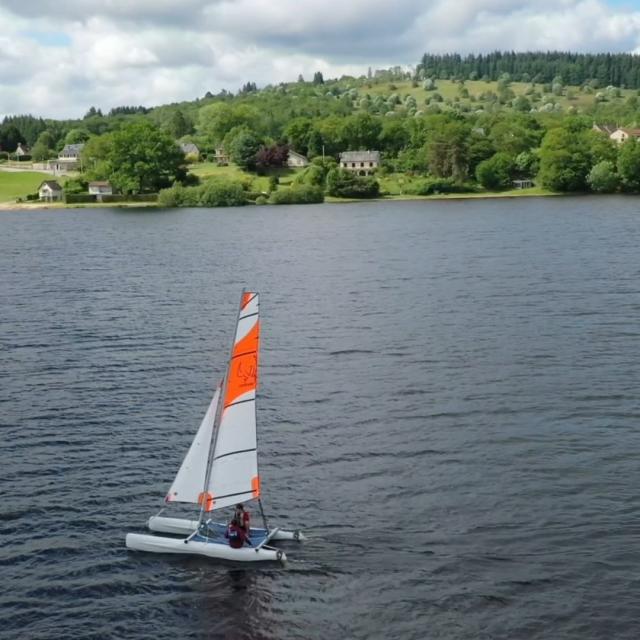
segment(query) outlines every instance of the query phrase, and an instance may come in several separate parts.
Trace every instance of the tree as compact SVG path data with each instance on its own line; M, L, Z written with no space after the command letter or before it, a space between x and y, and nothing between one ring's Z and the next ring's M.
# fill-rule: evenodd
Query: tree
M168 124L168 131L173 138L177 139L192 132L193 128L191 124L180 109L178 109L172 114Z
M241 167L245 169L254 170L256 165L256 155L261 147L261 142L253 132L245 129L236 136L228 147L228 151L232 160Z
M564 126L551 129L545 136L540 151L540 170L539 177L544 187L557 191L584 191L587 187L586 177L591 167L591 157L588 139L584 131L576 131Z
M324 84L324 80L323 75L320 71L318 71L314 73L313 82L314 85L319 85Z
M107 177L121 193L140 193L157 191L185 178L184 157L182 152L171 137L147 120L140 119L128 123L120 130L111 134L105 145L97 149L103 157L97 160L101 169L108 173ZM87 153L96 152L95 146L87 144L83 152L84 157Z
M0 128L0 150L12 153L16 150L18 144L24 144L26 141L20 130L14 124L3 124Z
M67 133L64 139L64 145L73 144L80 144L84 143L89 139L91 134L87 129L83 128L71 128Z
M605 160L600 162L594 166L588 174L587 181L592 191L600 193L611 193L617 190L620 180L617 174L613 163Z
M624 189L628 191L640 192L640 145L635 139L631 138L626 141L621 147L619 152L617 166L621 181Z
M243 125L255 131L259 129L260 119L260 113L253 107L243 103L238 104L226 102L215 102L201 108L198 117L198 131L209 139L211 144L220 144L228 133L234 128Z
M429 171L436 177L451 177L458 181L462 181L466 179L468 173L469 151L469 126L463 122L450 122L434 132L427 143L427 152Z
M476 169L476 177L479 183L485 188L491 190L505 189L511 186L514 172L515 172L515 163L513 157L503 152L499 152L479 164Z
M289 147L286 145L274 144L272 145L260 147L255 156L255 161L256 167L259 171L263 171L271 167L281 167L286 166L289 153Z
M50 157L51 153L51 149L42 142L38 141L31 150L31 156L33 160L37 162L41 162L46 160Z
M342 127L341 136L344 146L348 149L354 150L365 149L376 149L378 146L380 134L382 130L382 124L378 118L365 113L360 113L348 117L344 119Z

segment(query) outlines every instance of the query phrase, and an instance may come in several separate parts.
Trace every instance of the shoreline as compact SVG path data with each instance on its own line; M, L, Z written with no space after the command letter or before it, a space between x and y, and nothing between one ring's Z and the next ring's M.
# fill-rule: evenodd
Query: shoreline
M617 195L615 194L570 193L546 192L523 190L518 191L442 194L423 196L406 194L367 199L356 199L338 198L327 196L323 204L360 203L404 201L482 200L499 199L593 196L598 195ZM0 211L31 210L81 209L122 208L163 208L154 202L86 203L42 202L38 201L22 202L9 201L0 204ZM256 205L259 206L287 206L285 205L267 205ZM208 208L206 207L193 207L197 208ZM219 207L208 207L214 209Z

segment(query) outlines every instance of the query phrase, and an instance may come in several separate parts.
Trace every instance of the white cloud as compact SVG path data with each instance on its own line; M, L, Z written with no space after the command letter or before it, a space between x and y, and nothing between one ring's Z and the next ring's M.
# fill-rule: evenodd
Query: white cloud
M0 16L3 31L0 41L0 115L28 112L49 117L79 117L92 105L107 110L113 106L139 104L154 105L198 97L224 88L235 90L248 80L263 84L295 79L300 72L309 79L317 69L327 76L364 73L368 67L416 63L425 50L436 52L474 52L500 50L640 51L640 11L607 5L605 0L433 0L276 0L71 0L60 2L49 0L3 0ZM59 34L58 46L51 46L52 35ZM48 40L38 42L38 34L48 34Z

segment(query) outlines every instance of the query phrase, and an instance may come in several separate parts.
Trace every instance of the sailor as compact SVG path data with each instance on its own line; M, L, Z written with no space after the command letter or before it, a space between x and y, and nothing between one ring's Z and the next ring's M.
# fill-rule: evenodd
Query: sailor
M250 515L248 511L245 511L244 507L242 503L238 503L235 508L234 518L236 519L238 523L243 529L247 537L250 535Z
M229 539L229 544L231 548L239 549L243 546L246 539L246 535L243 528L240 525L237 519L234 517L228 527L225 533L225 537Z

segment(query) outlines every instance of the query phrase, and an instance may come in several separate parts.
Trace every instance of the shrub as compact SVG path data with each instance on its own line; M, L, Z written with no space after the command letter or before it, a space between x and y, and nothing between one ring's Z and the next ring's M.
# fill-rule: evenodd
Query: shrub
M199 189L199 205L207 207L240 206L246 205L246 194L242 184L234 181L210 180L197 189Z
M271 193L268 201L272 204L303 204L322 203L324 200L324 193L321 187L310 185L294 185L288 188L282 188Z
M199 205L199 187L183 187L179 183L170 188L161 190L158 195L157 200L159 205L165 207L194 207Z
M65 191L64 199L66 203L91 203L96 202L96 198L95 194L81 193L66 193Z
M463 193L477 191L473 185L466 183L459 183L450 178L427 178L425 179L416 181L407 185L405 189L406 193L416 195L431 195L441 193Z
M264 205L268 203L268 201L266 197L262 195L260 195L260 196L256 198L255 203L257 205Z
M332 169L327 175L326 183L328 193L333 196L347 198L377 198L380 194L380 189L378 181L373 177L363 177L355 175L350 172L340 169Z

